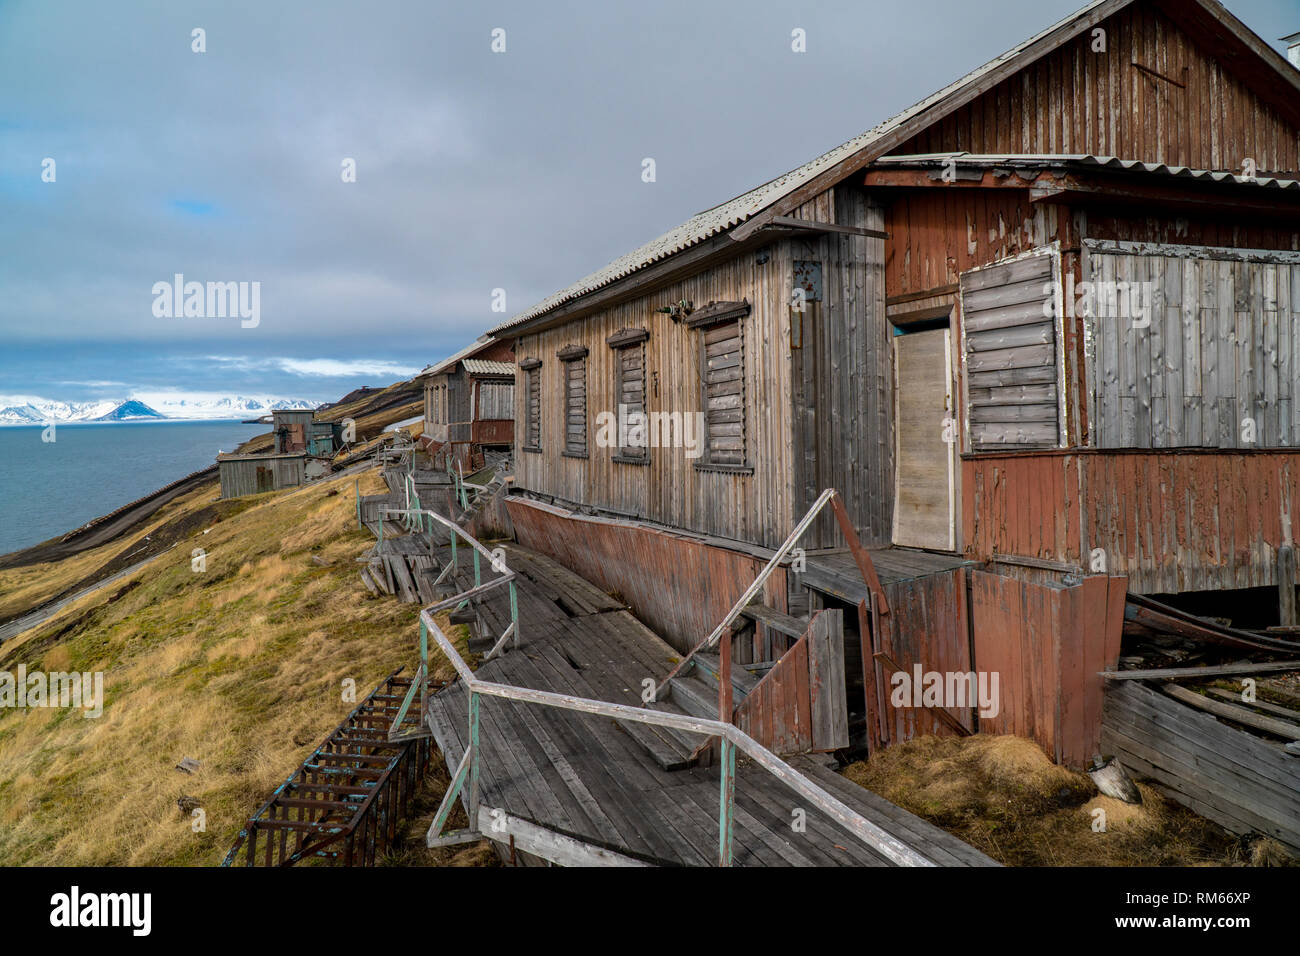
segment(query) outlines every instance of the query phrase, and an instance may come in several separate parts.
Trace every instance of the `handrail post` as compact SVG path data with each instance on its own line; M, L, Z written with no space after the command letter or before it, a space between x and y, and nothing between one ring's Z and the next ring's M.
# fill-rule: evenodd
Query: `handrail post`
M721 739L721 766L719 824L719 867L730 867L732 863L734 824L735 769L736 762L734 743L724 735Z
M480 694L471 690L469 697L469 747L472 753L469 772L467 806L471 830L477 829L477 816L479 800L479 784L480 770L479 761L480 699Z
M734 636L729 630L723 636L720 642L719 667L719 720L725 723L731 723L733 708L733 691L731 677L732 643Z
M511 618L514 627L513 634L513 646L517 649L519 645L518 609L517 600L516 585L512 579L508 586L510 600Z

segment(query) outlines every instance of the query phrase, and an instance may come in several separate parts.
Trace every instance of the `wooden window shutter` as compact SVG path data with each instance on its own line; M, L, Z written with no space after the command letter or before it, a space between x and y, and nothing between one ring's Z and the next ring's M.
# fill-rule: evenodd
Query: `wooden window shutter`
M631 464L648 462L648 436L645 418L646 407L645 366L646 362L645 343L650 333L643 329L625 329L607 338L607 342L615 351L615 393L617 418L620 424L620 444L615 453L614 460ZM639 420L641 428L634 430L630 424Z
M559 352L564 368L565 416L564 455L571 457L587 457L587 398L586 363L587 348L571 346Z
M523 438L523 446L526 450L540 451L541 373L541 362L534 359L520 363L525 379Z
M696 462L697 468L750 472L745 455L745 434L744 347L743 324L750 311L748 300L712 302L691 314L685 324L700 332L701 397L704 417L704 443L702 459Z
M1063 389L1063 356L1061 351L1059 253L1050 248L1038 253L964 273L960 278L962 336L965 371L968 448L973 452L1053 448L1064 444Z

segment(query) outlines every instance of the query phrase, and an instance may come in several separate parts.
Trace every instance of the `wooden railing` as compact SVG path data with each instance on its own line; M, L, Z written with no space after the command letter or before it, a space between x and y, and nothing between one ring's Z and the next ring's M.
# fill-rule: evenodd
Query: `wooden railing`
M512 623L493 650L493 654L512 633L518 643L517 612L512 572L506 571L503 577L486 585L477 586L420 611L420 639L422 667L427 664L427 641L430 633L468 691L468 744L425 839L430 848L481 838L479 796L481 771L480 718L481 698L485 696L618 720L647 724L721 740L718 858L719 866L730 866L733 858L736 752L740 751L862 842L897 865L933 867L934 863L843 803L729 722L699 718L479 679L434 620L437 612L508 581L510 585ZM834 491L826 491L756 582L759 587L827 502L838 501ZM443 833L453 807L464 791L470 827L451 833ZM433 515L471 543L477 561L479 553L493 559L485 547L445 518ZM732 621L744 605L744 598L727 618ZM710 635L713 640L724 630L722 625ZM758 588L752 585L745 593L751 598Z
M836 489L825 489L755 579L746 589L717 627L679 662L656 689L656 700L661 700L668 691L671 680L691 666L696 655L709 649L728 631L743 611L762 590L772 573L785 561L821 511L829 504L869 591L871 612L878 617L889 614L888 604L869 554L861 543ZM723 695L720 699L720 719L729 719L730 680L719 680ZM731 642L730 637L722 643L720 651L720 670L722 674L730 674Z
M420 617L420 660L416 677L389 729L390 740L403 739L401 728L418 690L420 700L419 713L422 721L427 705L428 643L426 620L432 621L432 615L445 610L462 608L503 586L508 587L511 621L483 659L488 661L503 652L509 641L517 648L519 641L518 606L515 573L487 548L449 519L429 509L414 508L410 509L380 509L381 541L384 515L397 514L417 523L419 530L432 529L436 523L450 531L450 558L432 585L436 588L449 577L454 581L459 568L458 538L463 538L471 548L474 580L473 587L451 596L422 610ZM498 576L484 583L482 562L484 558Z

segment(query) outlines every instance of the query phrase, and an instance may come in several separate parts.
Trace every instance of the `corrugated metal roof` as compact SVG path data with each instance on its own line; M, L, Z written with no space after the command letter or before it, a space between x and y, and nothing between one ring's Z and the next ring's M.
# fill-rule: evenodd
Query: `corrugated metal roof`
M816 177L820 173L866 148L876 141L916 118L945 98L1021 54L1057 29L1087 17L1095 8L1108 4L1115 5L1113 0L1096 0L1065 18L893 117L803 165L729 201L698 214L680 225L543 300L507 322L492 328L492 334L510 329L552 310L567 302L596 290L658 261L735 227Z
M949 153L886 156L873 161L873 166L942 166L955 159L958 165L992 167L1027 168L1064 168L1072 165L1118 172L1148 174L1219 183L1230 183L1245 186L1284 189L1300 189L1300 180L1263 177L1252 179L1227 172L1120 159L1115 157L1080 154L1016 154L992 155L955 152Z
M467 347L437 363L425 368L415 377L419 378L444 372L453 367L457 363L481 351L495 340L491 334L486 334L481 336Z
M490 375L515 375L516 366L512 363L491 360L471 359L464 359L462 363L465 370L471 374Z

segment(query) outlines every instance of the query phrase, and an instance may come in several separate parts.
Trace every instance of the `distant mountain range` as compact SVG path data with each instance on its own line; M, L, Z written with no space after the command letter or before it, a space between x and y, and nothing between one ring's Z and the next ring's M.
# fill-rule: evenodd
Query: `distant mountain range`
M159 399L151 399L149 403L136 398L82 402L49 401L36 399L23 403L0 408L0 426L172 420L234 420L262 417L277 409L318 407L319 403L303 400L261 397L202 396L190 397L168 395Z

